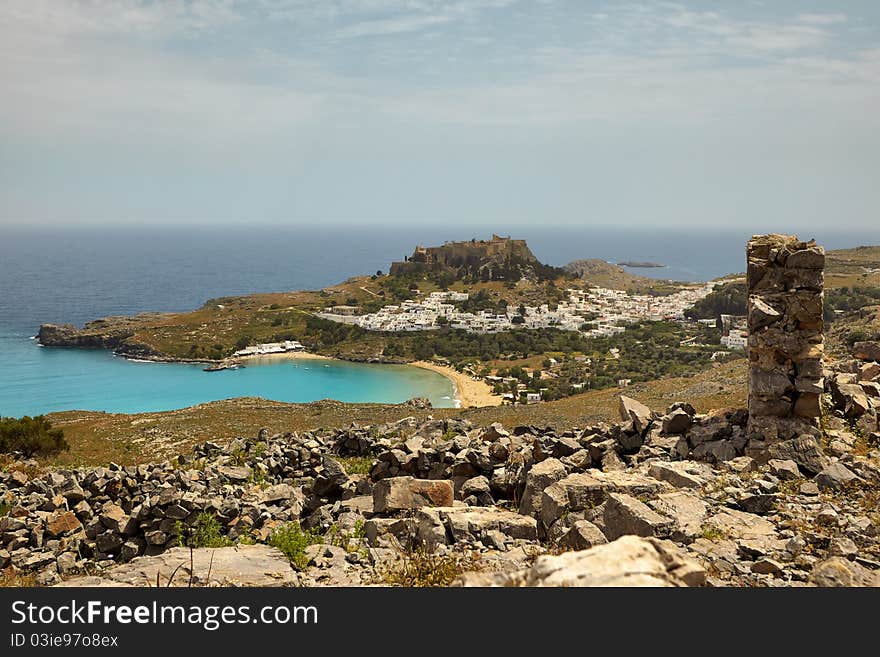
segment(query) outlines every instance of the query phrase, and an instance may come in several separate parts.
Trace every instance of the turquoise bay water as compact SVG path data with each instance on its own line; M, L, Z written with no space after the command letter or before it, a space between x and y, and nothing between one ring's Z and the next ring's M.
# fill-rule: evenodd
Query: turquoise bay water
M328 398L349 402L399 403L416 396L428 397L436 408L453 406L453 387L448 379L433 372L409 366L361 364L314 359L289 360L273 359L250 360L244 369L204 372L203 365L130 361L99 350L39 348L29 339L28 349L18 352L26 361L17 363L18 378L0 377L0 414L15 416L73 409L131 413L177 409L209 401L244 396L254 396L286 402L306 402Z

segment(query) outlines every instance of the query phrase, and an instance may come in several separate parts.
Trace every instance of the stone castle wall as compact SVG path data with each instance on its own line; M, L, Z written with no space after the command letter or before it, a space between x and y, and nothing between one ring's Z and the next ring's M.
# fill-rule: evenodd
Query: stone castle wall
M823 295L825 252L815 241L804 242L790 235L755 235L747 244L748 316L750 373L749 378L749 414L748 435L753 449L803 435L819 436L820 396L823 391Z

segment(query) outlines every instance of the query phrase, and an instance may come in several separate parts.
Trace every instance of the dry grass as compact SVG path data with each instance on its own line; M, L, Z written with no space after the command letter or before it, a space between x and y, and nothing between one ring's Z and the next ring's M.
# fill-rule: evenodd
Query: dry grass
M479 553L469 553L451 552L441 555L423 548L418 548L402 552L400 558L377 573L378 582L387 586L410 587L447 587L464 573L480 570Z
M37 586L36 578L33 574L27 573L22 573L10 567L0 571L0 588L11 587L32 587Z

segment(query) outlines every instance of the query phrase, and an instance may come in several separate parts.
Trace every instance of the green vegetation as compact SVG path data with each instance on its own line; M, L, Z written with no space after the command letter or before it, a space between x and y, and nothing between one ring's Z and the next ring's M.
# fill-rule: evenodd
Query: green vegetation
M17 452L28 458L35 456L52 456L70 448L61 429L53 429L51 422L43 416L30 417L26 416L20 419L8 418L0 418L0 453L10 453Z
M277 527L269 537L268 544L279 549L299 570L304 570L308 565L308 558L305 552L307 546L324 542L320 535L312 531L304 531L297 522L291 522Z
M353 474L368 475L372 466L374 459L368 456L352 456L350 457L340 457L337 459L344 469L347 474L351 475Z
M176 523L175 532L179 545L194 548L213 548L228 547L233 545L233 541L221 533L221 525L214 515L204 512L198 515L194 527L189 527L181 522Z
M716 319L722 314L743 316L747 311L747 289L745 283L737 282L720 284L708 295L694 304L695 305L684 313L687 317L693 319Z
M825 291L825 321L829 323L835 320L839 314L856 311L864 307L880 304L880 288L874 287L855 287L843 287L835 289L829 289Z

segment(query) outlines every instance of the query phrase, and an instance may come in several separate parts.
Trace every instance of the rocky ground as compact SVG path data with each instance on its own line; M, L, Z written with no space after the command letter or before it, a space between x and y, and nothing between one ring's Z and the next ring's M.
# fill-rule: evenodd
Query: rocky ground
M737 408L700 415L687 403L674 403L661 414L626 396L620 399L621 422L559 430L535 426L476 425L459 418L406 419L377 425L269 435L267 431L223 445L206 442L189 454L158 464L38 471L33 463L16 461L0 473L0 565L11 583L124 585L520 585L835 586L880 585L880 456L877 409L880 405L880 344L857 344L857 357L827 372L822 434L777 443L763 454L750 453L745 437L746 411Z

